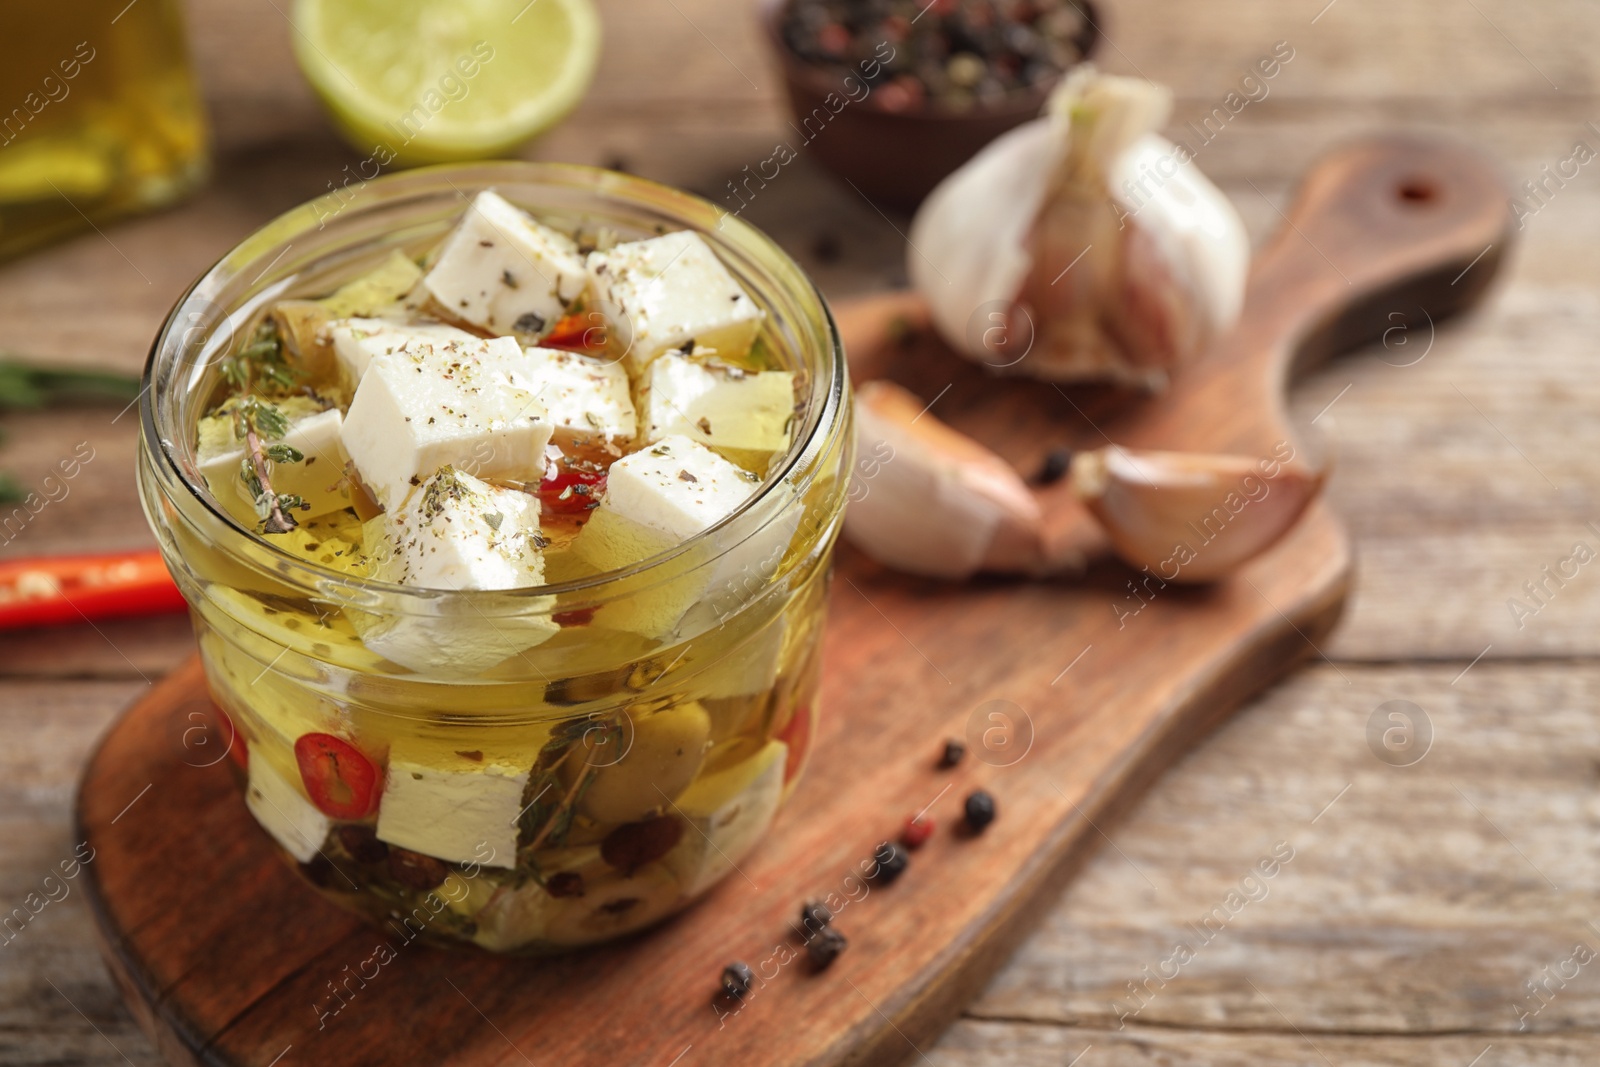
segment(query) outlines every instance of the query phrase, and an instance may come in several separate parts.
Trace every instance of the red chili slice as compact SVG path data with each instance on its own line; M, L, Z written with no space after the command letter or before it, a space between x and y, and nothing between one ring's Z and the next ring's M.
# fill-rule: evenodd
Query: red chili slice
M343 819L360 819L370 813L375 806L381 786L378 770L370 760L351 744L337 736L321 733L307 733L295 741L294 751L304 784L313 803L327 816Z
M591 623L596 613L597 608L591 608L574 609L570 611L553 613L551 617L554 622L563 627L585 626Z
M213 710L219 721L219 726L224 738L224 743L228 745L227 753L230 759L242 769L248 769L248 745L246 739L228 714L219 707L214 706Z
M606 348L606 336L604 318L597 311L564 316L540 342L542 346L569 349L593 353Z
M784 777L785 785L796 776L804 764L809 747L812 730L812 715L809 707L803 706L795 709L790 720L776 737L788 746Z
M539 494L543 508L548 512L564 514L584 514L597 505L605 487L606 475L602 472L587 471L562 465L554 473L547 476L540 484Z

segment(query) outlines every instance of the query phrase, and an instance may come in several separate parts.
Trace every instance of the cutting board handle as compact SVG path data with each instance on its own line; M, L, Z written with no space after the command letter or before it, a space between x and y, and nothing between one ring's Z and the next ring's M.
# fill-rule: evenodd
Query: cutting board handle
M1434 323L1481 298L1514 236L1508 191L1495 167L1476 151L1445 140L1399 135L1366 138L1341 146L1315 164L1304 178L1275 235L1255 254L1239 323L1215 341L1201 359L1175 376L1174 386L1156 400L1135 445L1267 455L1282 441L1295 439L1287 413L1286 392L1291 376L1330 354L1376 340L1424 348ZM1240 407L1267 411L1267 419L1238 418Z

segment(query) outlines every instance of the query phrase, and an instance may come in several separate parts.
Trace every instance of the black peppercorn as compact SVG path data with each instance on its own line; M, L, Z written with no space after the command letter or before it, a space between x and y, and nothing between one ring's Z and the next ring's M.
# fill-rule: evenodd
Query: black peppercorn
M442 862L432 857L393 846L387 856L388 868L394 879L406 887L420 891L430 890L443 883L450 873L450 868Z
M749 991L755 980L755 974L748 965L741 961L734 961L724 968L721 978L722 989L731 998L742 999Z
M959 764L965 755L966 747L962 741L954 739L946 739L939 762L940 768L952 768Z
M1051 485L1061 480L1070 470L1073 453L1071 449L1063 447L1054 449L1048 453L1035 479L1037 485Z
M581 873L576 871L563 871L550 875L545 884L546 891L554 898L582 897L585 893L585 882Z
M884 841L874 851L875 870L868 879L885 887L895 881L905 870L909 862L909 852L897 842Z
M833 927L826 927L808 941L806 946L808 955L813 965L819 969L826 968L844 951L849 941Z
M997 813L996 802L992 795L983 790L976 790L965 799L964 811L966 824L973 833L981 833L995 818Z
M825 904L815 901L810 901L803 905L801 911L802 936L807 939L811 938L830 924L833 917L831 911Z
M336 833L339 841L344 850L359 863L380 863L387 859L389 850L387 845L376 837L372 827L364 824L349 824L338 827Z

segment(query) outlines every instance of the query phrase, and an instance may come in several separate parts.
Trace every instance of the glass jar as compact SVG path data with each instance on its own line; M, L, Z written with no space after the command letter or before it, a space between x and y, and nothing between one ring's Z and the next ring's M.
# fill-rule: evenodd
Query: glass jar
M550 951L615 937L647 926L682 907L733 871L764 835L803 765L813 732L826 587L852 450L848 381L839 338L821 297L796 264L758 230L694 197L635 177L574 165L491 163L416 170L331 194L280 217L233 249L178 302L155 342L146 373L139 475L144 508L191 609L209 682L244 781L247 805L284 854L324 895L416 938L472 942L494 951ZM243 527L211 495L196 466L195 424L217 392L218 360L271 302L326 293L401 250L415 258L439 243L477 192L489 188L568 233L607 229L628 240L686 228L699 232L767 314L763 339L800 384L792 444L748 502L721 523L671 550L624 570L506 592L421 590L367 579L337 567L336 547L302 530L266 538ZM375 633L438 651L437 662L412 670L382 657ZM532 646L521 634L554 624L556 635Z

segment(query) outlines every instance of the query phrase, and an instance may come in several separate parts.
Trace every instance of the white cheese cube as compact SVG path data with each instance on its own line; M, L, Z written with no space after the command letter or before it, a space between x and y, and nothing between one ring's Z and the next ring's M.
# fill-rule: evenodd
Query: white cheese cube
M452 341L435 348L407 348L373 359L356 392L344 420L341 437L365 484L387 511L399 506L417 483L448 464L478 477L539 481L552 428L532 386L520 372L523 351L513 338L489 340Z
M670 435L683 435L710 447L738 463L764 471L771 456L788 448L795 407L792 372L749 372L727 364L692 359L677 352L667 352L649 365L641 390L646 441L653 442Z
M427 289L452 315L496 333L546 333L585 289L588 277L575 243L569 237L542 225L492 191L479 193L423 281Z
M750 637L731 655L709 667L702 676L700 694L709 699L748 696L767 692L775 684L781 664L787 628L785 619L780 613ZM684 631L706 632L715 627L714 605L703 603L690 610L680 627Z
M447 766L440 766L397 742L391 749L385 786L380 805L376 833L379 840L451 863L477 862L485 866L510 869L516 866L518 824L529 774L528 768L489 759L477 763L458 756Z
M785 743L774 739L748 760L712 774L702 776L675 800L674 811L691 821L691 828L662 861L675 873L686 894L695 895L727 875L755 847L770 826L782 802L788 749Z
M746 355L758 332L764 315L698 233L680 231L645 240L617 245L609 251L591 253L587 262L591 283L602 311L613 325L612 346L624 354L631 369L637 373L662 352L689 344L714 349L723 359L736 360Z
M248 752L248 771L247 806L261 826L300 863L308 863L317 855L331 828L331 821L307 799L300 789L279 773L256 747Z
M626 370L620 363L589 357L559 349L532 347L525 349L525 373L547 410L558 442L569 445L578 443L584 438L606 441L630 441L637 432L635 412L630 393L630 383Z
M572 544L574 554L599 570L616 570L655 556L716 525L744 504L758 488L759 479L690 439L675 435L617 461L609 469L605 494ZM781 525L777 535L786 544L798 519L798 508L794 514L725 553L715 564L706 560L715 547L708 543L701 551L688 553L665 565L675 577L654 576L634 595L618 598L601 608L595 618L604 625L653 637L673 631L689 606L700 600L727 600L721 593L747 571L763 567L762 556L782 553L767 530Z
M445 590L508 590L544 584L537 497L522 492L493 486L447 467L425 482L407 504L366 524L374 578L422 588ZM534 596L485 611L476 605L444 599L434 602L438 612L429 615L427 603L414 605L415 612L374 615L352 611L351 618L368 650L418 672L456 678L477 674L548 639L560 630L549 614L555 598Z
M407 504L380 517L392 555L383 568L386 580L429 589L512 589L543 584L543 562L539 545L540 501L529 493L492 486L470 475L447 467L431 476Z
M345 472L346 453L340 435L344 416L335 408L296 418L291 415L289 427L281 441L262 441L263 447L281 443L298 450L304 458L295 462L268 461L270 480L275 493L300 495L311 509L294 512L296 519L312 518L350 506L349 482ZM203 442L198 459L199 470L219 503L244 525L252 526L261 521L241 474L247 450L229 433L224 442Z
M684 436L669 436L642 450L617 460L609 469L605 494L598 510L609 511L662 535L674 545L720 522L750 498L761 480Z
M385 313L407 298L422 280L422 271L412 259L400 250L394 248L379 266L340 287L332 294L317 301L330 315L337 318Z
M484 866L510 869L516 866L518 822L529 775L527 769L510 764L485 761L474 764L461 760L446 769L392 752L375 832L381 841L452 863L475 862Z
M381 318L349 318L333 322L328 327L338 364L351 388L358 386L373 358L406 350L417 351L440 348L451 342L472 342L478 340L476 336L458 328L440 323L403 323Z

